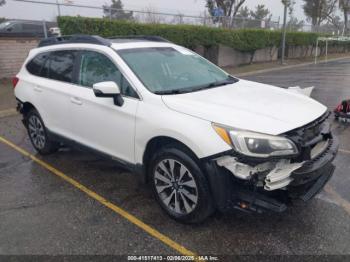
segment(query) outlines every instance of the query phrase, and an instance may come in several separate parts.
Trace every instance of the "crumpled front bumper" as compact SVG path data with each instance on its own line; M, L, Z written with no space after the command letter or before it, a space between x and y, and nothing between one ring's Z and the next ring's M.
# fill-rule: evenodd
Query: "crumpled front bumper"
M286 210L288 205L294 200L299 199L307 201L314 197L325 185L334 173L335 167L332 163L337 153L339 145L337 138L333 137L325 151L314 159L304 162L302 166L292 172L291 177L293 180L286 188L270 191L266 190L262 187L257 187L256 185L252 185L251 181L247 181L237 178L229 171L223 167L218 166L215 159L208 159L202 162L206 171L211 188L212 194L217 207L221 211L225 212L234 209L239 209L245 211L249 211L262 212L267 211L282 212Z

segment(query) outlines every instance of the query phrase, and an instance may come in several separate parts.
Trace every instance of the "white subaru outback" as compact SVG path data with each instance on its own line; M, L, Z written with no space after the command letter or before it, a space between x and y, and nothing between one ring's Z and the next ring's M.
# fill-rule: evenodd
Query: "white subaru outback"
M81 146L112 158L128 169L138 173L150 184L161 207L172 217L182 222L193 223L202 221L216 210L224 211L238 209L253 212L273 211L282 212L292 200L300 199L307 201L320 191L332 175L335 167L332 163L338 148L338 141L331 135L327 108L309 97L280 88L244 80L233 77L195 53L158 37L125 37L107 39L96 36L75 35L67 37L49 38L41 41L38 47L31 51L19 73L13 80L19 110L22 114L32 144L41 155L56 152L62 145Z

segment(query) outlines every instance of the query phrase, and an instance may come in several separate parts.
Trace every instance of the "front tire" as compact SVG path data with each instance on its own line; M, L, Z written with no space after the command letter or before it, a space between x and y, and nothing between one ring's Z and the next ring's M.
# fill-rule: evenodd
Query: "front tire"
M151 179L152 188L156 199L162 208L171 218L184 223L198 223L203 221L214 212L214 207L207 179L201 170L194 156L185 148L170 145L159 150L154 156L151 161L149 170Z
M50 154L58 150L59 146L59 144L55 141L53 141L48 137L47 130L42 119L39 114L34 108L30 112L25 115L25 121L29 137L31 142L33 146L40 154L45 155Z

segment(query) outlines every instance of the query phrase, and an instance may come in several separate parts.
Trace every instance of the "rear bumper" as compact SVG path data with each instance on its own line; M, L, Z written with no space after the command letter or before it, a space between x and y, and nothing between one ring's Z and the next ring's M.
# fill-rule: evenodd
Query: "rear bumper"
M305 162L303 166L292 172L293 182L283 189L268 191L263 188L252 184L252 181L248 181L237 179L234 175L224 168L218 166L215 160L206 160L203 165L207 173L213 197L217 207L220 211L225 212L234 209L239 209L244 211L263 212L267 211L280 212L285 211L290 204L297 199L307 201L314 197L325 185L333 175L335 167L332 163L338 151L338 140L333 138L328 148L320 155L315 159Z

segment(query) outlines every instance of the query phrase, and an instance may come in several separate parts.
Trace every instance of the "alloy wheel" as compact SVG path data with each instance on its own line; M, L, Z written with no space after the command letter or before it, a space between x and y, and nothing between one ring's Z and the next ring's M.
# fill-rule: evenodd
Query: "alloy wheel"
M38 116L34 115L31 115L28 121L28 131L32 141L36 148L41 149L42 149L46 146L45 145L46 140L44 127L41 121Z
M156 190L160 199L167 208L171 211L181 215L186 215L192 212L196 208L198 200L198 191L196 182L191 172L187 169L185 165L178 161L173 159L164 159L157 164L154 172L154 181Z

